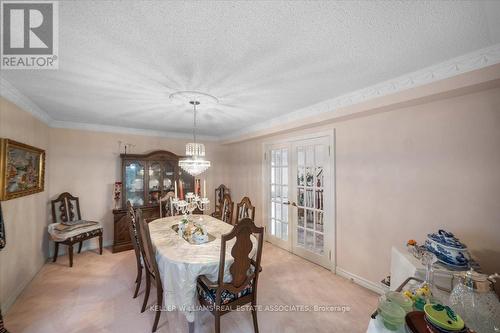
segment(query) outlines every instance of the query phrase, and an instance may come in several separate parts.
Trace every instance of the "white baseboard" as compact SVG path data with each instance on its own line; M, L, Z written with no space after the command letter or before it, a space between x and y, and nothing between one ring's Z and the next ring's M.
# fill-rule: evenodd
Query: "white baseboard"
M347 271L337 266L336 269L336 274L343 277L348 279L357 284L361 286L377 293L381 295L386 293L388 291L388 287L383 286L382 283L375 283L364 278Z

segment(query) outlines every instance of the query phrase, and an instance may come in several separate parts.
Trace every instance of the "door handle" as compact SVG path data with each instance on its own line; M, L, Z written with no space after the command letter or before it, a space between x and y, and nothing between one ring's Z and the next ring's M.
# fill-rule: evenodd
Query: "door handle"
M292 202L289 201L282 203L286 205L291 205L295 207L297 206L295 202Z

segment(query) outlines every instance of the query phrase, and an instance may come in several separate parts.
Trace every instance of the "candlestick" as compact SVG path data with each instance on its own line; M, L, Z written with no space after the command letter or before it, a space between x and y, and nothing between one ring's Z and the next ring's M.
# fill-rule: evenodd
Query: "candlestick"
M174 181L174 192L175 190L174 194L175 198L178 198L177 193L177 181Z
M179 181L179 185L180 199L183 200L184 200L184 194L183 183L180 179Z

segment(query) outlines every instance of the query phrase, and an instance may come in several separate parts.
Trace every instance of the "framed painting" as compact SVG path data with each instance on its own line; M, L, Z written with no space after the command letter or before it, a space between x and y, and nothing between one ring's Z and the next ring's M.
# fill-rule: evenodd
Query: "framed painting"
M8 139L0 139L0 200L8 200L44 191L45 155L45 151L41 149L21 143Z

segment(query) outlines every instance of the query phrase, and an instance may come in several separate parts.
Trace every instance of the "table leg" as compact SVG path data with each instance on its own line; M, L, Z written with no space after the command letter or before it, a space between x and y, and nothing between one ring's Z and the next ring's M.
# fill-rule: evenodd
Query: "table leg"
M194 333L195 331L195 323L193 322L189 322L188 320L188 325L189 333Z

